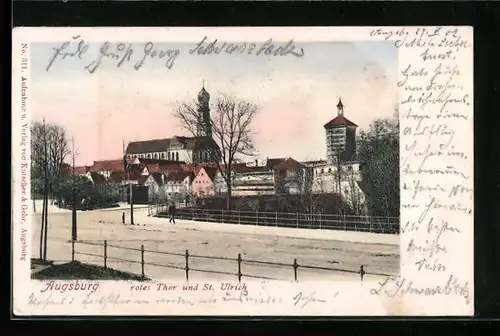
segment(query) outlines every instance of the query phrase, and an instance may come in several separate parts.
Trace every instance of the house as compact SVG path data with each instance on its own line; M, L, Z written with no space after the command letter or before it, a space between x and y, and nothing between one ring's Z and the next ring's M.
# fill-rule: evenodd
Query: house
M248 166L244 164L237 164L232 167L232 175L231 179L232 185L232 196L245 196L268 195L274 194L274 175L273 170L269 169L267 164L260 166L258 165ZM225 194L227 191L227 184L221 172L218 172L215 177L215 189L217 194Z
M313 175L312 169L300 163L292 158L288 158L283 162L275 166L274 165L275 193L278 194L299 194L311 191Z
M191 184L195 176L193 172L185 171L179 171L173 172L167 174L165 178L164 189L164 193L169 199L173 199L177 201L185 201L187 196L191 194Z
M154 173L147 175L141 175L138 180L138 185L145 186L148 188L148 200L152 201L160 199L165 198L165 190L164 186L165 182L165 178L164 174L160 172L161 173Z
M89 171L98 173L102 175L107 179L111 174L113 172L124 172L125 170L125 164L123 160L124 159L119 159L115 160L108 160L94 161L93 165L89 168Z
M198 197L212 196L215 195L215 176L217 172L217 169L213 167L200 167L197 172L192 182L191 186L191 190L192 194Z

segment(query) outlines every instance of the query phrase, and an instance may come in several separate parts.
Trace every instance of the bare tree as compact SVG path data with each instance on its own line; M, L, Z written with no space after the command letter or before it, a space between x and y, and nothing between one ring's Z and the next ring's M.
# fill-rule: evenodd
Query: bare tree
M194 136L199 135L201 128L204 134L211 134L211 136L206 136L201 140L205 142L205 152L211 162L216 166L222 177L227 187L226 200L226 206L229 210L231 206L233 167L239 156L255 156L252 138L251 124L259 110L258 105L226 95L222 95L216 99L215 108L211 115L210 126L200 122L200 115L198 103L179 103L176 108L174 115L180 122L180 125ZM217 146L209 146L214 140ZM211 128L210 133L207 128Z
M40 238L40 259L46 259L47 249L48 217L48 202L50 193L52 192L54 183L57 183L61 175L62 165L66 157L70 152L64 129L60 126L51 124L47 125L44 119L43 122L34 122L31 126L31 165L32 169L31 174L33 183L39 182L39 185L43 186L43 197L42 216Z
M360 173L356 173L352 167L351 167L349 171L343 173L346 180L344 191L344 193L347 203L355 215L365 215L365 207L364 196L362 191L358 183L359 180L358 175Z

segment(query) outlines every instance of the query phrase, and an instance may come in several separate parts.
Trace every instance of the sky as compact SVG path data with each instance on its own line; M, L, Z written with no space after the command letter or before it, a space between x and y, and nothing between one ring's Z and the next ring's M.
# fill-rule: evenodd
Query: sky
M82 58L56 59L47 72L46 68L60 43L31 44L31 107L32 119L55 123L65 128L69 137L74 139L77 165L90 165L95 160L116 159L122 156L123 142L172 137L176 135L188 135L173 116L175 104L180 101L194 101L203 83L214 101L219 94L228 94L259 105L259 112L252 124L253 138L259 159L264 160L268 157L292 157L298 160L323 159L326 155L325 132L322 126L337 115L336 105L340 97L344 105L344 115L364 130L374 119L391 117L398 102L397 87L398 55L393 43L384 41L368 41L366 42L296 43L296 48L303 48L304 56L300 58L292 56L241 55L237 54L199 55L189 53L195 44L154 44L154 50L179 49L180 53L169 70L165 59L147 58L139 70L134 69L134 63L142 58L144 43L131 45L134 51L130 62L117 67L117 61L105 58L95 72L91 74L84 68L99 55L100 44L91 44ZM76 50L76 44L71 46L66 50Z

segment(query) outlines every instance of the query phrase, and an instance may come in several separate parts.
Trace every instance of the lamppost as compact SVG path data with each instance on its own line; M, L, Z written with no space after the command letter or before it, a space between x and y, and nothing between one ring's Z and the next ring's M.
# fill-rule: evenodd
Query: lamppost
M134 225L134 221L133 202L133 186L131 181L129 180L129 188L130 186L129 192L130 210L130 212L131 224ZM130 172L129 174L129 178L130 178Z
M76 191L75 170L75 161L74 142L74 138L72 138L72 241L76 241L77 239L77 218L76 199Z

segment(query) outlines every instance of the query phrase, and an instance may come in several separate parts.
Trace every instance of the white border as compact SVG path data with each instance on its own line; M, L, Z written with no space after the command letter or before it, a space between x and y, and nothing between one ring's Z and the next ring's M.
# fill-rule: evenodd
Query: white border
M272 305L232 303L224 303L166 306L152 303L148 305L129 304L97 306L89 305L82 309L82 296L57 293L52 293L52 300L68 299L64 305L33 306L26 304L30 293L38 293L44 285L30 280L29 261L20 261L20 249L19 245L21 233L20 210L22 206L20 183L20 96L21 76L27 76L29 112L29 70L20 74L21 44L37 42L67 41L74 35L84 35L86 41L101 42L105 39L113 41L129 41L198 42L203 36L208 35L226 41L254 41L265 42L269 37L279 41L293 38L295 42L390 40L396 41L406 37L407 42L420 37L420 44L399 47L399 67L402 71L410 64L415 68L424 67L430 71L440 62L446 65L457 64L460 69L459 81L462 87L460 92L468 93L470 102L473 98L472 47L472 27L460 27L450 38L458 36L467 42L467 47L452 48L454 59L443 59L423 62L420 56L428 47L431 52L446 52L449 48L437 47L447 33L454 31L453 27L441 27L437 35L430 37L417 27L260 27L246 28L236 27L220 28L216 27L164 28L131 27L103 28L22 28L13 29L13 133L12 137L13 201L13 291L14 313L20 315L78 315L82 314L107 315L355 315L473 315L473 214L465 215L447 209L436 209L434 215L448 220L450 224L460 229L460 234L445 233L440 239L440 244L448 249L448 253L440 258L441 263L446 264L446 272L416 272L415 263L420 253L408 253L406 249L410 240L434 240L436 235L428 234L423 224L420 231L401 234L401 279L421 287L444 288L450 276L457 278L456 287L446 295L406 294L390 298L386 295L376 296L370 294L370 288L377 288L377 284L365 283L362 288L358 284L324 283L317 282L293 284L252 282L247 287L257 296L271 293L282 302ZM466 121L447 120L448 125L457 135L453 140L454 147L468 154L468 160L463 162L433 158L432 165L434 169L443 168L447 165L461 164L459 169L471 177L466 182L454 175L424 176L417 177L429 185L438 182L448 188L460 182L473 189L473 110L472 105L458 106L455 110L470 117ZM312 303L301 310L293 305L293 293L311 291L328 298L328 304ZM102 282L100 288L101 294L119 293L124 297L130 296L129 284L117 282ZM401 117L401 157L408 155L404 148L415 139L404 134L405 129L416 126L415 121ZM422 210L402 209L401 224L420 217ZM424 112L433 118L428 123L443 122L435 119L439 109L428 104ZM424 205L431 195L444 201L443 194L420 193L419 205ZM468 195L459 195L455 201L472 209L473 203ZM401 203L411 203L411 191L401 188ZM401 172L401 183L411 183L416 177ZM185 299L199 300L203 294L184 294ZM432 146L437 146L442 139L435 137L429 140ZM134 294L134 298L149 299L151 294ZM467 301L457 288L468 289ZM28 225L27 244L30 251L31 232ZM401 86L400 91L401 100L409 94ZM416 102L410 106L416 111L422 110ZM423 85L427 78L423 78L412 83ZM409 104L400 105L400 113L408 108ZM340 294L331 296L333 286ZM430 41L436 44L432 47L423 44ZM427 33L434 31L434 27L426 27ZM395 289L396 281L388 291ZM378 30L381 34L372 33Z

